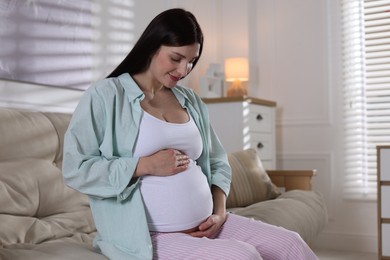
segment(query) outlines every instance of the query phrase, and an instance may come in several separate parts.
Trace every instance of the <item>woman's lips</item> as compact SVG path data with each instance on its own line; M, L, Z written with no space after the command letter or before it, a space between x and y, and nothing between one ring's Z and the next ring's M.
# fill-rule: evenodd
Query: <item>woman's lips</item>
M180 77L172 76L174 75L169 74L170 77L172 81L176 81L176 82L180 80Z

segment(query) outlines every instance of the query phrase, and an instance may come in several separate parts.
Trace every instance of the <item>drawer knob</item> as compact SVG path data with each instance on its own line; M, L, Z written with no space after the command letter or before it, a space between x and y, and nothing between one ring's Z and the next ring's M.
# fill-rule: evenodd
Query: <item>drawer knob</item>
M264 119L263 118L261 114L258 114L256 118L259 122L260 121Z
M262 149L264 146L260 141L257 145L258 150L259 149Z

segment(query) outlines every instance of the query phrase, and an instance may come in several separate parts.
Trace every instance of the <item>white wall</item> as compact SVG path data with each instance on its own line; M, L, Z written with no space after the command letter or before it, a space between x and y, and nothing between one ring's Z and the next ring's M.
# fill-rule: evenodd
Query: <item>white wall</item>
M314 189L320 191L326 199L330 217L328 226L316 241L315 246L358 251L377 252L376 202L350 201L343 199L343 128L341 54L340 0L328 0L315 1L309 0L269 0L257 1L253 0L250 7L256 9L257 25L256 38L249 43L257 46L257 53L252 57L258 66L257 77L252 78L252 94L259 97L278 101L277 114L278 121L277 140L278 167L289 169L315 168L319 171L314 179Z
M204 74L210 63L223 63L224 58L232 56L248 56L250 60L250 94L255 97L277 101L277 147L278 167L289 169L317 169L318 173L314 180L314 189L320 191L326 199L330 217L328 226L315 242L314 246L348 250L377 252L376 202L348 201L343 198L342 192L343 174L343 135L341 65L340 0L288 0L247 0L243 1L227 0L207 0L148 1L123 1L131 4L127 7L131 17L125 22L129 23L129 38L132 45L152 17L164 9L175 7L185 7L196 15L205 33L205 43L203 56L191 76L184 83L198 91L199 77ZM95 70L95 78L103 77L114 65L106 62L112 55L104 51L111 41L107 27L100 27L100 36L97 49L103 52L97 52L96 60L102 62ZM7 99L7 95L14 96L8 89L20 85L0 80L0 93L2 101ZM115 59L119 59L130 47L122 46L121 52ZM111 17L106 13L102 17Z

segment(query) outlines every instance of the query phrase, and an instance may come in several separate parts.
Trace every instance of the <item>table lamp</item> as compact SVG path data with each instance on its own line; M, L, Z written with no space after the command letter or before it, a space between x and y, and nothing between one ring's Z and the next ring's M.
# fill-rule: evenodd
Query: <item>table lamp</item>
M249 75L249 69L248 60L245 58L234 57L236 58L229 58L225 60L225 80L228 82L232 82L227 89L227 97L246 96L247 92L246 86L241 82L248 81Z

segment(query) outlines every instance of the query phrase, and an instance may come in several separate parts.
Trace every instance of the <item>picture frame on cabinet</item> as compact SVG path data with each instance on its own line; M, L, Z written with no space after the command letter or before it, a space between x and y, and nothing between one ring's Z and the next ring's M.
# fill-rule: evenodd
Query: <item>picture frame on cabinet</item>
M225 85L223 69L221 65L216 63L211 63L213 64L210 64L205 75L200 78L200 96L203 98L216 98L223 97L224 95L225 89Z

